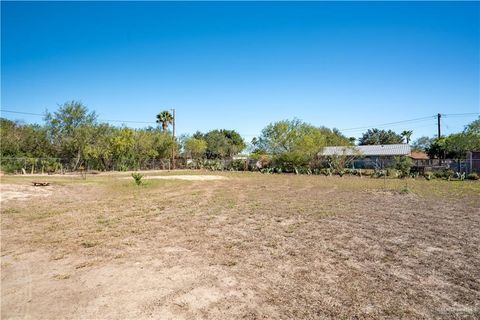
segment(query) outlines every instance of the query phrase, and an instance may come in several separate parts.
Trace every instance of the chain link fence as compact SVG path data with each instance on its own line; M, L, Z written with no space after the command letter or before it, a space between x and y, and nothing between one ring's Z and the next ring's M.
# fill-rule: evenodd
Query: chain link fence
M136 160L124 159L116 161L85 160L79 161L73 158L35 158L21 157L17 158L7 157L2 157L0 160L0 170L5 173L14 174L59 174L89 172L120 171L136 171L184 169L205 169L215 171L256 171L261 169L262 167L257 160L249 159L239 159L235 160L227 159L206 159L194 160L181 158L175 159L175 165L173 165L172 159L148 159ZM422 173L430 171L439 171L450 170L462 173L480 172L480 159L431 159L427 160L418 160L414 161L412 170L418 172ZM395 159L354 159L347 165L349 169L367 169L380 170L391 168L394 164Z

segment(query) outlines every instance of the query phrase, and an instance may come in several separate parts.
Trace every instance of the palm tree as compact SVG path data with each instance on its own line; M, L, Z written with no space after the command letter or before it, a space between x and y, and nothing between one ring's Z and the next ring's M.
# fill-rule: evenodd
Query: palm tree
M163 111L157 115L157 119L156 122L162 125L163 132L164 130L165 132L168 128L168 124L173 124L173 118L172 114L168 111Z
M411 130L404 130L401 134L405 139L407 144L409 144L411 137L411 136L413 133L413 131Z

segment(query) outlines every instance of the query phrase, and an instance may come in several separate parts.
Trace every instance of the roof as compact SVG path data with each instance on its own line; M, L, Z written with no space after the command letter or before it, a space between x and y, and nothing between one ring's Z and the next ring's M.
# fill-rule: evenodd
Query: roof
M425 152L413 151L412 151L410 155L411 158L417 160L428 160L429 158L429 157Z
M410 155L410 146L407 144L389 144L387 145L373 145L351 146L339 146L325 147L319 154L319 156L345 155L346 156L352 155L365 156L393 156Z

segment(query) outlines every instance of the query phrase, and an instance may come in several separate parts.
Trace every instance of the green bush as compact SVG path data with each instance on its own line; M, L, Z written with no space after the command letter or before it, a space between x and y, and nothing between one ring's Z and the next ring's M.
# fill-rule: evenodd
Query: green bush
M203 164L201 165L206 169L207 169L211 171L220 171L224 170L224 163L222 160L216 159L211 159L207 160L204 160Z
M469 174L468 174L466 178L470 180L479 180L479 175L477 173L473 172Z
M298 152L287 152L280 154L276 155L272 160L274 167L281 168L283 172L294 173L298 173L302 170L301 167L307 167L309 159L304 155Z
M431 172L425 172L424 175L425 179L429 181L435 178L435 175Z
M433 174L435 178L441 179L445 177L445 175L444 171L434 171Z
M453 170L449 169L445 170L444 171L444 177L448 180L450 181L455 175L455 172Z
M227 170L238 171L243 171L245 170L246 160L238 159L239 160L234 160L228 163L227 168Z
M134 180L136 185L138 186L142 184L142 181L143 175L137 172L135 172L131 174Z
M394 162L394 168L399 171L399 177L403 178L408 176L410 172L413 165L413 162L411 158L406 156L402 156L400 157L395 157Z
M386 170L383 170L375 169L372 175L373 178L378 178L386 176L387 173Z

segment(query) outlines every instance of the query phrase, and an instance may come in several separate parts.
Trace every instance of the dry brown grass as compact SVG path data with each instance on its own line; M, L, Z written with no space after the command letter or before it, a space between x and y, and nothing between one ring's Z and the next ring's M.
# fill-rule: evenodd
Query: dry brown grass
M408 181L409 194L401 194L406 181L363 178L222 173L230 179L211 181L148 180L146 185L138 187L131 181L118 178L125 175L98 175L87 179L47 177L52 183L47 196L7 200L2 203L2 318L118 318L203 319L260 318L282 319L363 318L480 318L480 182ZM31 177L2 177L3 186L23 188L30 183Z

